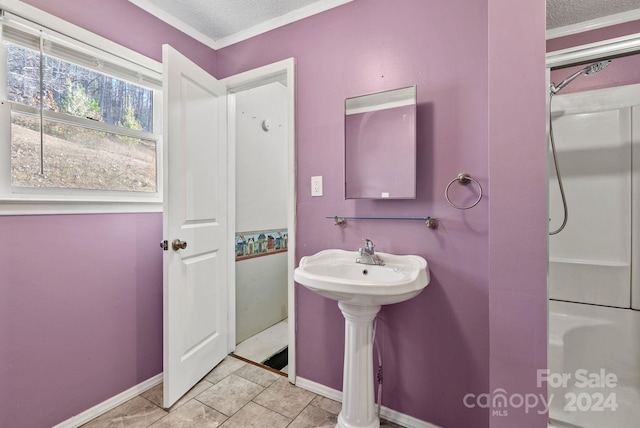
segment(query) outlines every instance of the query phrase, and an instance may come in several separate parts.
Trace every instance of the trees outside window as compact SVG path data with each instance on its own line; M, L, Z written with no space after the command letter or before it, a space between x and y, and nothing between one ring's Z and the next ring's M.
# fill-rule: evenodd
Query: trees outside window
M101 65L98 59L94 70L17 44L7 43L6 84L7 99L11 104L11 186L21 188L81 189L135 192L157 192L157 136L153 134L154 124L154 90L100 72Z

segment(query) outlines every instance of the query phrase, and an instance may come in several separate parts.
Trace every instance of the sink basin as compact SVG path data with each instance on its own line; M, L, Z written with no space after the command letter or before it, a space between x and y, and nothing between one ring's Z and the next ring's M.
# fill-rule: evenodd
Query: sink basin
M343 398L342 409L337 418L337 428L380 428L380 422L374 410L373 373L373 322L382 305L397 303L416 297L430 281L426 259L412 255L401 256L383 253L376 253L385 265L368 265L356 263L359 252L333 249L323 251L311 256L303 257L294 272L294 279L307 288L325 297L338 301L338 305L345 319L345 348L343 378Z
M364 306L374 306L398 303L412 298L419 294L430 281L426 260L420 256L410 255L395 255L383 253L376 253L384 262L384 266L359 264L355 262L359 255L357 251L349 251L334 249L319 252L311 256L303 257L294 272L294 280L309 289L327 298L350 304Z

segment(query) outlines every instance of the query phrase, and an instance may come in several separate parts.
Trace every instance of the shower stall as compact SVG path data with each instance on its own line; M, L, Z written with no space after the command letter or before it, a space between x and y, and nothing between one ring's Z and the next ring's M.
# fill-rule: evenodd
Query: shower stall
M562 95L561 89L575 79L601 70L608 64L596 63L581 70L557 85L551 85L549 156L549 321L548 374L550 427L604 428L636 428L640 419L640 135L640 84L581 92Z

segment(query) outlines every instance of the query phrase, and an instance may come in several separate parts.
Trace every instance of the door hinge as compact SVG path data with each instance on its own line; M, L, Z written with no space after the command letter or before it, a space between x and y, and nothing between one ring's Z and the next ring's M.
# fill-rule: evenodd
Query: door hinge
M169 247L168 246L168 240L165 240L160 243L160 247L165 251L167 251Z

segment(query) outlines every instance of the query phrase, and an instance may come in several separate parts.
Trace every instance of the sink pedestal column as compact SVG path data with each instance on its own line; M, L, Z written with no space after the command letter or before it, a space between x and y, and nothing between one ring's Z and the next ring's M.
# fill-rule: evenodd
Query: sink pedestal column
M373 306L361 306L338 302L339 307L345 319L345 343L342 410L338 416L337 428L379 428L380 422L375 412L373 377L373 322L381 307L379 305Z

